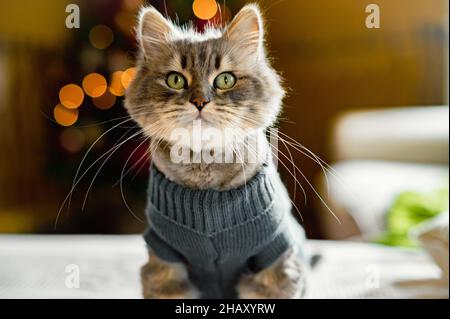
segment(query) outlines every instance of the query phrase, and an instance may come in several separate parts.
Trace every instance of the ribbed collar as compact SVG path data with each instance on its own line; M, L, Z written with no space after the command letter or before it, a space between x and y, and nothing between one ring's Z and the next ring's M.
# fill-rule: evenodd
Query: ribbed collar
M155 214L162 215L165 219L201 233L215 233L250 221L268 212L273 205L276 193L272 179L272 175L265 164L260 172L244 185L238 188L226 191L206 190L197 190L184 187L167 179L154 165L151 166L150 183L148 196L149 201L147 211L148 215Z

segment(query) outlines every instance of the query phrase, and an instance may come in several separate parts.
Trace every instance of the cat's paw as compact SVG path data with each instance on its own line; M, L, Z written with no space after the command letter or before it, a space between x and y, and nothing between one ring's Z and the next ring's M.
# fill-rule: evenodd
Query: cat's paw
M244 275L241 279L237 287L238 295L240 299L295 299L300 298L305 294L306 280L306 275L301 264L293 254L287 254L279 260L272 266L255 274Z
M151 284L147 285L143 284L143 295L144 299L196 299L200 298L200 294L198 290L194 286L188 282L179 282L171 281L173 282L168 282L163 285L159 286L152 286Z
M148 263L141 268L141 279L143 291L143 297L146 299L195 299L200 298L200 294L194 285L190 283L185 266L181 264L173 264L164 262L153 256Z
M162 285L154 285L154 282L150 279L145 283L143 282L143 293L144 299L196 299L200 298L200 294L198 290L191 284L187 281L176 281L174 280L168 281Z

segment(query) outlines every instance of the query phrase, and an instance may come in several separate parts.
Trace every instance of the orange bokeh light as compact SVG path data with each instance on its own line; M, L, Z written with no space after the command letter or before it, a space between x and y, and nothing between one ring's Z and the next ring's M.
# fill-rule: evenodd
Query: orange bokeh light
M84 95L83 91L78 85L72 84L68 84L60 89L59 93L59 97L62 105L69 109L75 109L79 107L83 101L84 97Z
M93 98L93 104L98 108L102 110L106 110L109 109L115 104L116 100L116 96L112 94L108 89L102 96L95 98Z
M74 124L78 119L79 113L78 109L69 109L60 104L56 105L53 111L54 118L58 124L62 125L63 126L70 126Z
M124 72L121 71L117 71L113 73L111 77L111 81L109 87L109 91L116 96L123 96L125 92L125 90L122 84L122 76Z
M136 70L137 71L135 67L131 67L124 71L121 78L121 82L124 89L127 89L134 78L136 74Z
M194 14L200 19L204 20L208 20L214 17L216 14L218 10L218 6L216 0L195 0L192 6Z
M114 39L114 34L112 30L108 26L104 25L96 25L90 30L89 35L89 39L92 46L98 49L105 49L110 46Z
M87 95L94 98L99 97L103 95L107 89L107 82L105 78L101 75L97 73L91 73L84 78L82 84L84 90Z

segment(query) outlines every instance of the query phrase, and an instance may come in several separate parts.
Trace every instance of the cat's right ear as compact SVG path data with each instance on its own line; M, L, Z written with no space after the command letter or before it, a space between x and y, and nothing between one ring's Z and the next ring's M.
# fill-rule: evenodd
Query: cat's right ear
M161 46L167 43L169 34L173 31L173 27L170 21L169 21L157 10L153 7L149 6L151 7L146 7L141 10L139 16L139 22L137 30L138 40L145 57L147 58Z
M264 25L261 13L257 4L250 4L243 7L228 26L224 35L229 39L230 42L242 56L252 56L256 55L258 57L262 50L264 38Z

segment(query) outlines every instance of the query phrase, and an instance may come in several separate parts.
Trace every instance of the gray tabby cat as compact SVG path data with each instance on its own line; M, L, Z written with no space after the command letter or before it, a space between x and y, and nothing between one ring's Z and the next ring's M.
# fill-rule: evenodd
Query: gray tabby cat
M137 31L141 54L138 60L138 73L126 94L126 107L132 117L143 129L146 135L151 137L151 148L152 163L170 180L190 189L226 191L242 186L259 172L270 151L264 130L273 124L280 110L284 92L278 75L271 67L265 53L263 20L257 5L247 5L240 11L229 25L223 29L208 28L200 34L192 28L181 28L166 19L155 9L151 7L142 10ZM251 136L260 142L262 155L259 160L251 162L244 159L233 163L175 163L171 160L170 147L174 144L170 132L179 127L191 128L193 120L201 120L204 125L222 129L231 127L238 134L246 137ZM235 286L238 298L297 298L302 294L305 277L304 271L297 258L296 253L292 247L267 268L255 273L243 274ZM141 270L144 298L201 298L201 291L190 281L189 270L185 264L165 261L150 250L149 262ZM279 193L288 200L287 191L280 182ZM233 147L245 151L246 145L240 144Z

